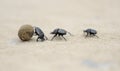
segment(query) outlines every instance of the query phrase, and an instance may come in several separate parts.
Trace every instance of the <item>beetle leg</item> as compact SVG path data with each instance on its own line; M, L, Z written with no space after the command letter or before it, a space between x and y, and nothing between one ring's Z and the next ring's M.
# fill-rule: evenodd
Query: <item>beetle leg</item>
M56 34L52 37L51 41L58 35Z
M35 40L38 42L39 38L39 37Z
M46 40L48 40L47 36L45 36Z
M85 37L85 38L88 37L88 32L86 36Z
M61 36L65 39L63 40L67 41L65 37L62 35Z
M95 37L100 38L96 35L93 36L97 36Z
M41 39L42 43L45 39L43 38Z

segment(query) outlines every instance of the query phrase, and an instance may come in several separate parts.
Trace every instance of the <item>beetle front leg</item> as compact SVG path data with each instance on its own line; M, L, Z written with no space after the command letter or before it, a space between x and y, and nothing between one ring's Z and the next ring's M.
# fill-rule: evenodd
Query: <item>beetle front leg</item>
M39 37L35 40L38 42L39 38Z
M56 34L52 37L51 41L58 35Z

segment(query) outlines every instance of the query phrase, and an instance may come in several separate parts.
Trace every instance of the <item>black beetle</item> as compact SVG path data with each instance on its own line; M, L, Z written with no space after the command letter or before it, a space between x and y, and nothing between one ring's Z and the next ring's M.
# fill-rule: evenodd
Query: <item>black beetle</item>
M49 33L51 34L55 34L52 38L51 40L53 40L57 35L63 37L64 39L65 40L66 40L64 36L62 36L67 34L67 33L71 35L73 35L71 33L63 29L57 28L58 29L54 29L53 32Z
M88 35L93 36L97 36L95 37L100 38L96 35L97 33L97 31L93 29L87 29L82 32L86 33L85 32L87 33L86 37L90 36Z
M38 41L40 38L41 40L42 41L49 39L44 35L44 34L42 30L38 27L34 27L34 33L39 37L35 40Z

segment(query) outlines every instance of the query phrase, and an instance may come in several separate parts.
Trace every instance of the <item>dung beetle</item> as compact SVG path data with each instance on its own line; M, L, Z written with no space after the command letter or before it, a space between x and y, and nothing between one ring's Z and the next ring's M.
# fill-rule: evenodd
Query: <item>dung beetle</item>
M51 40L53 40L58 34L59 38L61 35L62 39L63 37L65 41L67 41L65 37L63 36L67 34L67 33L71 35L73 35L71 33L63 29L57 28L53 30L54 31L49 34L54 34L54 35Z
M34 33L38 36L36 40L37 42L40 38L42 40L40 41L48 40L48 39L44 34L42 30L38 27L34 27Z
M91 28L85 30L82 32L87 33L86 37L91 36L97 36L95 37L100 38L96 35L97 33L97 31L93 29L89 29Z

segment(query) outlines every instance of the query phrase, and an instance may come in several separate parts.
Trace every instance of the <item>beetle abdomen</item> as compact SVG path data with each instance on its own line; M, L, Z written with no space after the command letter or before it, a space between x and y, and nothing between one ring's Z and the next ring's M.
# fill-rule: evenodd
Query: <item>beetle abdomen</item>
M93 34L97 34L97 31L96 30L92 30L91 28L91 33Z
M63 29L59 29L58 32L59 33L63 34L64 36L67 32Z

